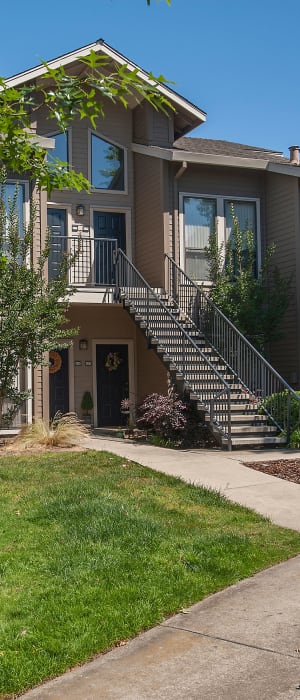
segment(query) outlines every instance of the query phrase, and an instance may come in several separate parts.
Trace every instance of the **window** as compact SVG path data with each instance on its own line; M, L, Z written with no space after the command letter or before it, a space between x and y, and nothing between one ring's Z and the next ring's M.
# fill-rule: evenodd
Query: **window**
M248 201L226 200L225 203L226 236L226 241L230 240L233 227L232 207L234 211L234 216L236 216L238 220L241 232L251 230L256 236L256 202L252 201Z
M233 216L237 218L242 236L242 259L245 264L248 262L246 258L246 249L247 251L246 238L242 235L248 231L250 231L254 234L254 244L257 249L256 201L240 201L236 200L232 201L227 200L224 202L225 218L225 241L231 243L231 248L233 255L233 262L235 270L236 268L236 256L232 239L232 235L234 228ZM254 264L253 274L257 275L257 255Z
M97 189L101 189L117 191L125 191L125 185L124 149L101 138L94 134L91 134L91 179L93 187Z
M184 235L185 257L185 272L193 279L202 280L206 280L208 276L206 256L205 255L205 248L208 244L210 235L212 234L215 228L216 210L216 201L213 199L209 199L197 197L184 197Z
M56 158L63 162L69 162L69 143L68 132L61 132L56 134L53 134L49 137L55 140L55 145L54 149L49 149L48 154L48 158L49 162L54 161Z
M15 207L15 212L18 217L19 233L20 237L23 237L24 229L24 212L25 192L25 188L24 184L12 183L6 183L4 186L4 190L3 195L5 207L7 212L13 207Z
M208 267L205 253L205 249L208 244L210 235L216 230L219 247L224 246L230 239L233 228L232 205L239 222L241 232L250 230L254 233L257 251L257 259L256 268L259 268L260 259L259 238L259 199L242 199L234 198L230 199L219 195L214 196L204 195L204 196L180 194L180 230L181 234L180 255L181 265L192 279L200 281L208 281Z

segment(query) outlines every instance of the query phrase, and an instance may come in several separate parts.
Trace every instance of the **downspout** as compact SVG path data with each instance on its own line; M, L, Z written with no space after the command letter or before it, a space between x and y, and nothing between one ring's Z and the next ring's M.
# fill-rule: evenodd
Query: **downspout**
M175 175L175 180L177 180L183 175L186 170L188 166L187 165L187 161L183 161L176 174Z

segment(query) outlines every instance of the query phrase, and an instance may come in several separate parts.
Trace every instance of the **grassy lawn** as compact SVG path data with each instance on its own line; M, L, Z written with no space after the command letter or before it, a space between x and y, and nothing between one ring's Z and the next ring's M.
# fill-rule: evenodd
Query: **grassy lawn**
M191 486L107 453L91 452L76 452L17 457L1 457L0 465L0 697L7 697L71 667L161 621L163 617L263 568L300 553L300 534L271 525L268 521L250 511L228 502L217 493Z

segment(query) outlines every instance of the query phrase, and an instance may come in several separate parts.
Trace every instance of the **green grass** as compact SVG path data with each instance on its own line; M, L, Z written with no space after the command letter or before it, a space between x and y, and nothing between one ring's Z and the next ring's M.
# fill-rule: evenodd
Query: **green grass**
M269 521L250 511L228 502L215 492L197 488L109 454L95 452L2 457L0 466L0 697L8 697L59 673L161 621L163 617L255 572L300 552L300 534L271 525Z

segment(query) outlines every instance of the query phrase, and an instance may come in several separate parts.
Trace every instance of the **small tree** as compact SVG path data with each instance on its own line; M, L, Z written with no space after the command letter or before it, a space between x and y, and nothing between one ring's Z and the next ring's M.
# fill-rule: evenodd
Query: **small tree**
M7 210L4 199L5 174L2 169L0 192L0 377L0 426L7 424L11 421L24 400L29 397L29 392L21 391L15 382L19 370L31 364L34 367L41 364L48 364L48 356L44 355L54 348L67 347L75 330L66 327L66 313L70 291L68 287L68 270L73 260L69 255L63 256L57 276L48 282L46 271L49 253L49 243L47 243L34 268L31 262L35 215L35 208L31 205L30 222L20 236L20 224L16 209L17 188L14 198L9 201Z
M282 278L277 267L271 264L275 249L275 245L270 246L264 255L260 270L257 271L257 255L254 232L250 230L242 231L237 217L232 206L233 230L225 248L219 248L216 231L211 235L206 252L208 262L209 278L213 285L210 294L213 301L249 340L256 347L262 352L268 344L277 340L281 337L281 324L289 302L289 292L291 279Z

